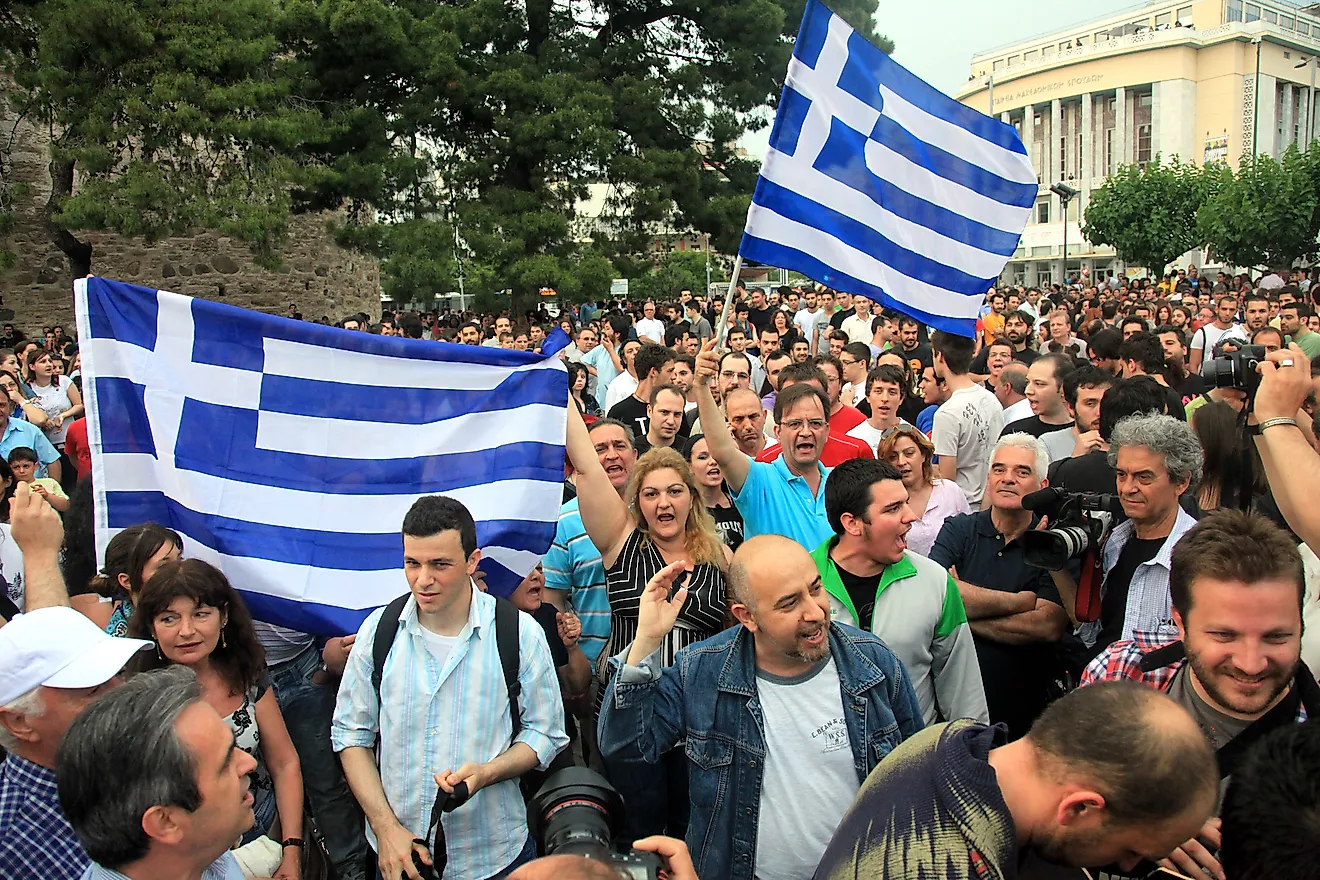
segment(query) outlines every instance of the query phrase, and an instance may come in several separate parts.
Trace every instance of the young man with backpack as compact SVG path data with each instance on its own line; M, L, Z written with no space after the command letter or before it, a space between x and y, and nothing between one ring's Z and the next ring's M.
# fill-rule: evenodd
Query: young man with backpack
M453 498L430 496L417 500L403 520L404 571L411 591L368 617L357 634L356 645L372 649L351 651L340 687L331 730L332 746L340 755L347 781L367 817L367 837L376 850L382 879L422 878L418 865L446 864L444 880L490 880L504 877L535 856L518 779L533 768L545 769L567 743L559 684L545 636L538 623L506 602L478 590L472 578L479 561L475 524L469 511ZM465 787L470 801L451 811L441 809L449 795Z

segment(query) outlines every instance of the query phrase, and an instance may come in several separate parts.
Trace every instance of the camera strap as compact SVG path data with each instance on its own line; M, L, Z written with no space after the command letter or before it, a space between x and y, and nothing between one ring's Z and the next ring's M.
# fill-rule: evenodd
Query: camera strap
M431 809L425 839L414 838L414 842L425 846L431 854L433 862L432 869L435 878L442 878L447 864L447 846L442 819L443 813L452 811L467 801L469 797L467 782L460 782L451 794L438 787L435 800Z
M1090 548L1083 554L1074 611L1079 622L1092 622L1098 620L1101 614L1102 602L1103 567L1100 553L1097 548Z

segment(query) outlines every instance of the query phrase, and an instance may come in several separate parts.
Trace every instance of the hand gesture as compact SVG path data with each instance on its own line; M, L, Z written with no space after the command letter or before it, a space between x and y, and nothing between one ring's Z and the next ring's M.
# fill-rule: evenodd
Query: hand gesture
M560 612L556 614L557 627L559 636L566 648L570 648L577 644L581 634L581 622L577 615L571 612Z
M1258 367L1262 379L1255 395L1254 414L1259 421L1279 417L1295 418L1311 388L1310 361L1297 343L1291 343L1288 348L1267 354L1266 359Z
M694 373L699 384L707 384L715 376L719 369L720 355L716 348L716 338L712 337L703 344L696 358L696 367Z
M1095 450L1103 448L1104 441L1098 430L1081 433L1079 435L1072 453L1072 457L1081 457Z
M485 764L474 763L470 762L461 766L456 770L442 772L433 776L439 787L447 793L452 793L459 783L466 782L469 796L475 795L477 791L489 784L488 772Z
M671 589L684 573L686 563L679 561L667 565L649 580L639 601L637 640L654 641L657 645L672 630L688 595L687 586L680 586L670 598Z
M423 880L413 862L413 852L417 853L422 863L429 866L433 864L432 856L425 846L416 842L413 833L397 822L384 834L377 833L378 864L381 877L385 880L400 880L405 877L415 880Z
M58 554L63 544L64 530L60 516L45 499L42 492L34 492L28 483L19 482L12 498L10 520L12 537L25 555L46 553L51 555Z

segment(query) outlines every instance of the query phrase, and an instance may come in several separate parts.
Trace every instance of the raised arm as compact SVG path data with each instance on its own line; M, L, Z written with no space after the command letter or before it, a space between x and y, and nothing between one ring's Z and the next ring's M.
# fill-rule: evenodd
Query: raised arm
M1320 496L1320 459L1302 429L1278 423L1260 432L1255 438L1271 491L1283 517L1296 534L1315 552L1320 553L1320 509L1313 501ZM1309 359L1294 342L1286 350L1270 353L1260 368L1262 379L1255 398L1254 415L1259 424L1275 418L1292 418L1301 422L1300 407L1311 387ZM1293 362L1288 366L1278 366L1287 361Z
M568 456L577 476L576 482L580 515L588 536L597 549L601 550L602 562L607 569L611 566L633 526L626 504L615 489L600 462L586 426L576 406L569 406L566 445Z
M738 447L732 436L723 414L714 400L709 384L718 370L720 356L715 347L716 341L713 337L702 348L696 359L695 379L697 386L698 411L703 431L711 454L719 464L725 479L735 493L740 491L747 477L751 464L750 460Z

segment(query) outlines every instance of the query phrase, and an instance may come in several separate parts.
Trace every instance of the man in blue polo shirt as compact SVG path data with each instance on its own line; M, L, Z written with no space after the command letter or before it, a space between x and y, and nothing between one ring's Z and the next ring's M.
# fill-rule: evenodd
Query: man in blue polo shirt
M824 487L829 471L819 461L829 432L829 401L823 391L811 383L800 383L783 388L774 402L775 434L783 450L773 462L755 462L740 451L708 387L718 368L719 358L712 340L704 346L696 361L697 402L710 453L717 460L743 519L746 539L761 534L777 534L789 537L811 550L833 534L825 512Z
M0 457L7 459L10 452L16 448L26 446L35 450L40 461L37 477L49 477L60 483L62 474L59 453L48 440L41 429L22 419L11 418L7 407L0 406Z

